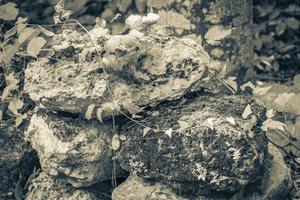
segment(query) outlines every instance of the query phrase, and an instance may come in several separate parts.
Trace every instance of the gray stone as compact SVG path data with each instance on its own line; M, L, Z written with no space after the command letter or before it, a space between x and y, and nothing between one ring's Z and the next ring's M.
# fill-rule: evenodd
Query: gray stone
M265 169L266 163L268 162L267 149L267 140L265 136L258 127L261 122L264 109L256 104L249 96L231 96L213 97L203 96L187 102L182 105L178 102L161 104L156 110L150 111L143 116L143 121L146 128L134 122L124 125L124 134L127 138L117 155L122 167L126 170L146 178L151 178L162 181L174 189L183 191L187 193L191 193L195 192L203 195L215 191L222 191L232 193L238 191L247 184L260 180ZM252 112L245 120L241 116L248 104L251 108Z
M152 184L148 183L142 178L135 175L130 175L125 182L120 185L115 189L114 190L112 194L112 200L183 200L185 199L177 195L172 191L165 186L165 185L158 183Z
M210 60L209 56L198 42L188 38L176 38L166 36L159 32L163 29L148 18L142 26L146 26L144 31L130 30L128 34L118 35L110 35L107 29L97 26L89 32L89 35L78 30L64 29L63 33L54 35L53 54L49 57L41 58L29 64L25 72L25 85L24 89L34 101L41 103L48 110L85 114L89 105L94 104L102 117L119 114L119 110L132 113L139 112L143 107L156 104L163 101L178 99L195 87L205 83L221 69L219 63ZM96 117L96 112L91 116Z
M152 199L159 200L185 200L189 199L198 200L268 200L276 200L287 199L291 191L292 185L291 175L289 169L284 162L283 157L281 153L277 148L272 145L269 145L269 154L271 155L272 159L270 166L263 176L262 181L257 183L248 185L244 188L237 194L229 195L225 193L219 192L215 192L211 193L206 196L199 196L195 195L191 197L185 198L176 194L175 191L170 190L166 185L159 182L150 181L146 179L133 175L129 176L125 182L120 185L113 191L112 196L112 200L148 200ZM179 193L180 191L176 192Z
M120 169L118 164L112 161L113 153L111 147L111 141L113 133L112 126L108 125L101 125L100 122L94 121L83 120L79 118L64 117L60 114L55 114L42 110L38 110L32 117L28 129L25 134L27 139L30 141L32 146L38 153L42 169L46 173L58 179L62 179L76 187L88 186L96 182L104 180L111 179L113 169L117 169L115 175L119 175Z
M47 200L45 199L52 200L75 200L79 199L82 200L97 200L101 199L98 195L94 193L87 190L74 188L70 185L69 185L62 181L53 179L45 173L41 172L38 177L33 180L29 188L29 190L25 197L25 200Z

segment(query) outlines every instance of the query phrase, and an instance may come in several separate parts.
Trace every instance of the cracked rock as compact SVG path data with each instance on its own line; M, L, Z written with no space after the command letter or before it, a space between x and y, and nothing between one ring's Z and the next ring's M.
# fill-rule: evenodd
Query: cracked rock
M144 31L133 29L122 35L110 35L107 28L97 26L87 34L78 30L65 29L63 33L55 35L53 41L53 54L49 57L41 58L29 64L25 72L25 90L33 100L40 103L48 110L85 114L89 105L93 104L95 109L91 117L96 117L96 109L101 117L119 114L119 110L133 114L138 112L146 106L156 105L160 102L178 99L190 91L210 80L210 78L220 71L221 65L215 61L211 61L208 55L200 44L187 37L179 38L171 37L161 34L165 29L154 23L158 16L149 14L139 26L146 26Z
M139 175L145 178L151 178L162 181L174 189L179 189L187 193L194 191L204 194L214 191L222 191L232 193L238 191L244 186L252 182L258 181L263 173L268 162L267 149L267 140L265 136L258 127L262 120L263 108L257 105L250 97L244 96L230 96L214 97L202 96L182 104L176 103L163 104L154 110L149 112L143 116L146 128L130 121L131 125L125 125L123 132L127 139L122 145L117 155L122 167L126 170ZM244 110L247 105L251 107L252 113L245 120L241 117Z
M62 179L76 187L81 187L88 186L99 181L111 179L113 167L111 144L111 140L113 133L111 125L101 125L99 122L83 120L78 118L65 117L42 110L38 110L32 117L28 129L25 134L27 139L30 141L32 146L38 153L42 169L46 173L58 179ZM116 174L118 177L120 170L119 165L115 161Z

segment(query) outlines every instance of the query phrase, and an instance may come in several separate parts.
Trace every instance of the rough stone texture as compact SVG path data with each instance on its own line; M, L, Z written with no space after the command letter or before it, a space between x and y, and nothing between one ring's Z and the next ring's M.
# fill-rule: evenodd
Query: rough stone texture
M33 180L32 183L29 188L29 192L25 195L25 200L47 200L45 199L54 200L88 200L97 200L102 199L94 193L87 190L81 189L76 189L62 181L56 180L53 179L43 172L41 172L38 177Z
M112 200L183 200L183 198L178 196L164 185L159 183L152 184L148 182L142 178L135 175L132 175L127 178L125 182L120 185L115 189L114 190L112 194Z
M113 153L111 149L111 140L113 133L111 125L102 125L98 122L94 121L83 120L78 118L66 117L56 114L48 113L44 110L38 110L37 113L32 116L30 124L25 134L27 139L31 142L32 146L38 153L42 168L46 173L59 179L62 179L76 187L88 186L96 182L112 178L113 163L112 159ZM120 170L118 164L116 164L117 175L119 175Z
M145 17L133 16L127 22L130 27L135 28L123 35L109 35L107 29L98 25L87 34L78 30L65 29L61 34L55 34L53 41L53 55L46 58L40 58L28 66L25 72L25 90L33 100L43 104L47 110L62 111L74 113L85 113L89 105L94 104L96 109L101 108L101 117L119 114L116 110L121 110L136 114L143 106L153 105L166 100L178 99L198 85L208 81L209 77L213 77L222 66L211 60L200 44L188 37L176 38L164 35L166 28L154 23L157 19L156 15L150 14ZM96 52L95 45L98 47ZM95 117L95 111L92 116Z
M292 187L291 177L289 168L285 164L283 157L281 153L277 148L272 145L269 145L269 153L273 158L268 169L263 177L262 182L255 183L247 186L238 193L239 194L231 195L225 194L221 192L217 193L210 194L210 197L206 196L195 196L187 198L182 197L177 195L172 191L165 185L157 182L150 181L134 175L129 176L125 182L120 185L113 191L112 196L112 200L148 200L152 199L159 200L165 199L176 200L185 200L189 199L198 200L238 200L242 199L247 200L276 200L287 199Z
M143 124L151 128L145 128L136 123L125 124L123 131L127 138L117 155L122 167L128 171L135 173L146 178L152 178L163 181L175 189L180 188L188 193L195 190L202 194L208 193L212 190L220 191L235 192L242 188L246 184L259 180L264 171L267 161L267 140L263 133L256 126L260 124L263 117L263 109L254 102L250 96L224 96L216 97L202 96L182 104L179 102L163 104L153 111L149 111L144 117ZM249 104L253 113L244 120L241 116L245 108Z
M14 200L13 193L15 189L15 185L19 180L21 173L22 177L19 183L24 187L26 180L32 172L34 167L39 165L37 155L35 151L30 147L29 143L24 140L22 130L23 126L16 128L11 125L8 126L3 123L0 123L0 179L1 177L0 186L0 200Z
M247 67L251 68L251 60L253 56L252 27L252 1L246 0L237 0L233 1L223 0L214 1L208 0L131 0L112 0L106 5L101 17L109 21L113 19L118 12L122 15L111 25L112 33L117 34L126 29L123 16L127 17L132 14L141 14L149 12L155 12L161 16L160 23L171 27L170 35L189 35L201 42L211 57L227 64L230 70L235 69L240 70L240 67Z

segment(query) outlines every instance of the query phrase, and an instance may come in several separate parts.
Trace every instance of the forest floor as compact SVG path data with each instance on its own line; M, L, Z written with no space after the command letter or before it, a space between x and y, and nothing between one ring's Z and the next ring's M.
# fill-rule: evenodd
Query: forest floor
M254 83L258 81L259 84L266 86L271 86L272 100L277 99L283 104L290 102L288 99L295 90L299 91L300 83L300 1L260 1L254 4L254 26L255 30L254 43L255 55L253 71L254 76L248 79ZM291 199L300 199L300 120L299 105L300 99L296 98L292 105L284 105L298 109L295 113L290 113L289 110L284 108L278 109L278 105L270 105L269 109L279 110L274 118L283 123L287 130L285 134L276 135L276 133L269 133L268 138L279 147L285 155L287 165L292 169L294 182L294 192ZM15 122L16 116L10 112L2 112L8 105L0 105L0 146L10 143L16 146L16 142L20 140L20 135L26 128L35 105L27 96L22 93L22 89L24 80L24 68L31 58L15 57L13 60L13 70L18 76L18 82L21 88L19 92L22 96L23 105L19 113L26 113L26 116L22 116L23 122L20 126L15 127ZM53 10L47 8L47 3L36 3L39 1L22 1L20 12L29 18L29 23L48 24L52 19ZM6 21L0 20L0 38L2 42L4 34L15 23ZM0 65L0 94L3 95L3 91L7 86L4 75L4 69ZM90 15L86 18L90 19L96 13L100 13L101 6L96 10L88 7ZM10 181L17 182L19 174L15 174ZM2 137L1 133L10 133ZM5 149L0 149L0 153L6 151ZM87 22L93 20L85 20ZM35 7L34 11L31 10ZM299 100L297 104L296 100Z

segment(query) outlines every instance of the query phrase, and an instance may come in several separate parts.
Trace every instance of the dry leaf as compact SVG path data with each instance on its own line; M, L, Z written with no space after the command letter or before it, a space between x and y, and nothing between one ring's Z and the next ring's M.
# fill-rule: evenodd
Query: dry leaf
M85 118L89 120L93 117L92 116L95 106L96 105L92 104L90 105L89 105L85 114Z
M276 113L277 112L272 109L268 109L270 110L267 110L266 115L266 117L270 119L274 117Z
M27 47L27 52L30 56L34 57L38 57L37 56L40 52L42 48L46 43L46 40L44 38L40 37L35 37L37 38L33 38L29 43Z
M242 114L242 118L246 119L252 112L251 108L252 107L248 104L245 108Z
M114 150L115 151L119 149L121 144L120 141L118 134L114 134L113 136L111 146L113 151Z
M240 86L240 87L243 92L246 88L247 87L248 87L253 90L255 89L255 85L251 82L250 81L246 83Z
M171 138L172 136L173 129L171 128L169 128L169 129L165 131L165 134Z
M145 135L152 129L150 127L145 127L143 130L143 137L147 136Z
M102 108L98 108L96 112L97 117L100 122L103 123L102 116Z
M233 125L235 125L235 119L234 118L230 116L231 117L226 117L226 120L232 124Z
M256 87L253 91L253 95L259 96L263 96L267 94L267 93L272 87L273 86L270 86L266 87Z
M0 6L0 19L8 21L11 20L15 20L19 13L19 11L16 7L17 5L15 3L9 2L5 4Z

